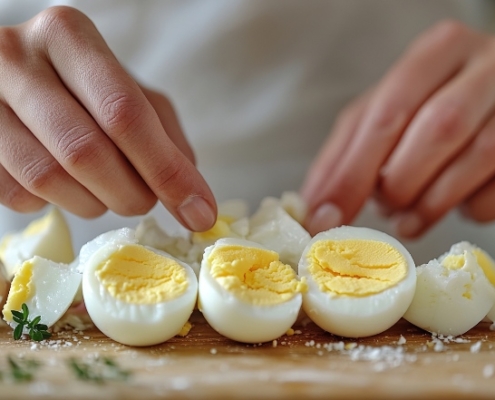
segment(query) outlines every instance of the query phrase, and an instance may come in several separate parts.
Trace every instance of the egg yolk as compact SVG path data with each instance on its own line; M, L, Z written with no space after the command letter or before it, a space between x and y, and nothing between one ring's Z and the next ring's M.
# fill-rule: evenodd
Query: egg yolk
M473 253L479 266L480 266L489 282L495 286L495 266L484 251L478 248L473 250ZM442 261L442 265L446 268L450 270L455 270L460 269L464 266L465 262L465 254L458 255L452 254L445 257ZM462 295L470 300L472 297L471 289L471 285L468 284L464 286L466 290Z
M237 245L218 246L210 253L208 260L211 276L224 288L235 295L240 300L250 304L264 306L275 305L288 301L297 294L308 290L305 280L299 281L295 272L290 266L280 262L278 254L272 251L253 247L248 247Z
M116 299L128 303L144 305L149 304L155 304L175 299L186 291L188 284L186 270L176 261L158 254L139 245L127 245L121 247L104 262L97 267L95 273L103 287Z
M307 255L309 265L308 269L321 291L331 294L353 296L357 297L377 294L395 285L405 278L407 274L407 262L403 255L393 246L384 242L360 239L347 239L343 240L321 240L314 243L311 247Z
M16 273L12 282L8 297L3 309L4 319L8 322L12 322L12 310L16 310L20 311L22 304L27 302L34 294L35 290L34 284L32 280L33 274L33 263L29 260L23 263Z
M192 239L193 243L213 242L221 238L230 237L231 233L230 224L235 220L228 216L224 216L220 215L212 228L204 232L194 232L192 235Z

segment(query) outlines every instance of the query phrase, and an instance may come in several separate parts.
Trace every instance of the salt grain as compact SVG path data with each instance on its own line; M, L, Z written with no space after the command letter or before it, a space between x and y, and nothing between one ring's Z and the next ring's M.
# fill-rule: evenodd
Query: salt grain
M473 353L478 353L480 351L482 343L480 342L482 341L478 341L470 347L470 352Z
M210 348L210 353L213 355L217 354L217 349L213 348L211 350Z
M487 378L491 378L494 374L495 372L495 368L493 364L488 364L484 366L483 371L483 377L489 379Z

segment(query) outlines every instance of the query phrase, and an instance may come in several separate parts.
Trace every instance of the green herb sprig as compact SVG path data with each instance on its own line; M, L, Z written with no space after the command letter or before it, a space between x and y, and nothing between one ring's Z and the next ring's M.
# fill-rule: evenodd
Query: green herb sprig
M108 381L125 381L132 375L131 371L122 369L113 359L106 357L97 358L93 361L82 361L72 358L68 360L68 365L72 370L78 379L84 381L98 384L102 384Z
M8 356L8 362L10 370L9 376L10 375L14 382L18 383L29 382L34 380L35 376L35 372L41 365L37 360L31 359L22 359L18 358L16 361L12 356Z
M48 329L47 325L40 324L41 316L38 316L31 320L29 318L29 310L26 304L24 302L21 307L22 311L12 310L13 320L18 324L14 330L13 335L14 340L19 340L22 336L25 326L28 330L28 332L31 339L38 342L51 337L51 333L47 331Z

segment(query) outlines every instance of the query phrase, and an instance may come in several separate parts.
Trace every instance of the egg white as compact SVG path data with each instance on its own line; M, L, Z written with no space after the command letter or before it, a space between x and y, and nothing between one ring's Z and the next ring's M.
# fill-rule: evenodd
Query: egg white
M292 298L285 302L274 305L254 305L239 299L235 294L227 290L212 277L208 259L212 251L217 247L235 245L258 248L266 250L266 247L253 242L241 239L226 238L219 240L205 250L199 277L199 297L198 306L208 323L218 332L224 336L233 340L246 343L259 343L273 340L284 334L296 321L302 302L302 297L300 293L295 294Z
M106 335L114 340L123 344L135 346L148 346L164 342L179 333L189 318L196 304L198 285L196 275L190 266L164 252L145 246L150 251L176 261L183 267L186 273L188 284L185 292L175 299L154 304L135 304L122 301L113 297L100 282L95 272L98 266L104 262L122 246L138 243L133 230L127 228L106 233L89 243L81 251L80 259L82 260L81 269L83 269L83 295L87 310L94 324Z
M368 228L345 226L318 233L309 243L304 250L299 263L299 277L306 277L308 284L308 290L303 296L303 308L307 315L321 328L333 334L346 337L362 337L371 336L383 332L395 324L403 315L412 301L416 284L415 264L409 252L398 240L382 232ZM387 243L396 248L406 260L407 268L407 276L395 285L379 293L361 297L326 293L321 291L308 269L309 265L307 255L314 243L321 240L342 240L345 239L357 239L378 241Z
M74 270L68 265L51 261L37 256L25 261L33 264L31 282L32 280L33 293L25 302L29 310L29 313L32 318L38 316L42 317L40 323L51 327L62 317L72 304L81 284L82 275ZM18 325L13 321L8 321L9 325L14 328ZM11 289L15 289L15 279Z
M438 259L431 260L428 264L422 265L417 268L417 284L415 296L404 317L409 322L425 330L439 334L457 336L465 333L478 324L489 312L494 305L495 299L495 291L477 262L475 256L472 252L473 248L461 243L453 246L450 250ZM450 254L458 255L464 253L465 260L462 268L451 270L442 265L442 261ZM470 293L470 298L464 297L464 293Z
M70 230L64 216L57 208L53 207L49 212L39 219L32 222L27 228L22 231L8 234L3 237L0 243L0 259L5 267L7 279L12 279L18 267L25 261L36 255L56 262L67 263L73 262L74 254ZM36 225L41 225L41 228L36 228Z

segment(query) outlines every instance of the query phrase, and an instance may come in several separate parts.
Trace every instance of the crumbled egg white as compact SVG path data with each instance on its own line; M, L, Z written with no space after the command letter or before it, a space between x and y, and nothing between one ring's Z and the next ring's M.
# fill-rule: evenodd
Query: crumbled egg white
M319 233L309 242L304 251L299 264L299 275L307 279L309 289L303 296L303 308L308 316L323 329L337 335L351 337L361 337L375 335L388 329L400 319L411 303L414 293L416 281L415 265L411 256L402 244L385 233L366 228L344 226Z
M199 298L198 307L210 325L217 331L228 338L242 342L255 343L271 341L283 335L296 320L302 303L301 293L306 290L305 280L300 281L292 268L279 260L278 254L256 243L241 239L223 238L205 250L199 280Z
M249 223L250 227L250 232L246 239L260 244L278 253L283 262L291 265L297 271L297 266L302 253L305 247L311 238L310 234L306 231L298 221L292 217L279 200L272 198L267 198L262 202L260 207L250 219ZM299 217L303 216L303 212L299 211ZM293 209L292 213L297 214Z
M107 336L123 344L138 346L154 345L163 342L180 333L192 313L197 297L197 279L193 270L186 264L164 252L138 244L133 230L126 228L106 233L83 246L80 255L80 268L83 272L83 295L87 310L95 325Z
M29 259L36 255L60 263L71 263L74 259L74 254L70 231L65 219L62 213L55 207L41 218L32 222L22 231L5 235L0 242L0 260L5 267L7 276L9 280L13 277L17 269L24 261Z
M451 250L439 258L417 268L417 284L415 296L404 318L413 324L428 331L440 334L457 336L466 332L479 323L492 309L495 303L495 288L490 282L482 267L478 263L476 253L481 254L478 248L466 242L462 242L452 246Z

